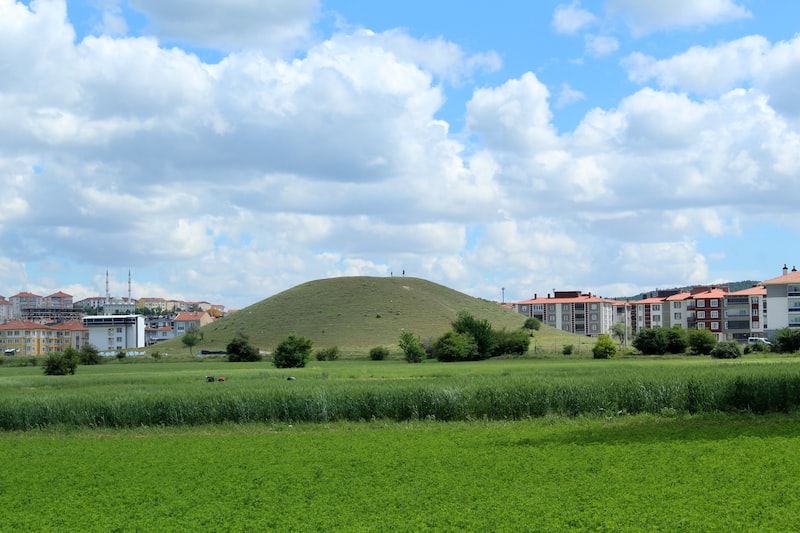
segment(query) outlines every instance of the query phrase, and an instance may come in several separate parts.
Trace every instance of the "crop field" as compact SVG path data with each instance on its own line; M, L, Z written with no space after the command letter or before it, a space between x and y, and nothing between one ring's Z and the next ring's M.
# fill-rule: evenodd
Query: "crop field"
M75 376L44 376L37 367L0 367L0 531L423 531L786 531L794 529L800 514L800 360L787 357L720 361L703 358L638 358L598 361L582 358L499 360L457 364L356 361L315 362L305 369L279 370L266 363L233 364L212 360L194 363L108 364L79 368ZM208 375L225 377L225 382L205 382Z

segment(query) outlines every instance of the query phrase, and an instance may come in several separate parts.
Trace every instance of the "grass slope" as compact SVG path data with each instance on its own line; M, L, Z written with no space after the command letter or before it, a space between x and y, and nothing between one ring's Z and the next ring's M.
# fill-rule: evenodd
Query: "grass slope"
M252 344L263 350L272 350L288 335L294 333L312 339L315 349L337 345L347 354L366 354L370 348L379 345L395 346L402 330L412 331L424 339L435 338L446 332L459 311L466 310L479 319L487 319L496 328L516 329L522 326L525 317L494 302L472 297L441 285L422 279L410 277L338 277L307 282L254 304L202 328L203 340L195 349L223 349L239 331L248 336ZM158 350L172 353L186 350L178 338L158 346ZM567 339L574 336L564 334Z

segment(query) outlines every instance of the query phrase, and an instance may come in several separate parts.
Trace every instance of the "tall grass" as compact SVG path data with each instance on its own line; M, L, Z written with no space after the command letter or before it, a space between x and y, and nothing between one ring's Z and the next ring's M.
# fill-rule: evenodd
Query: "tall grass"
M300 375L296 381L286 381L283 373L250 370L223 383L206 384L187 373L138 373L134 375L103 373L85 377L81 386L48 386L57 378L38 376L3 383L0 410L0 430L25 430L55 426L90 427L176 426L225 423L280 422L322 422L385 419L400 421L426 419L457 421L479 419L514 420L548 416L612 416L642 413L767 412L790 412L800 407L800 367L796 363L658 367L657 373L648 369L604 366L574 368L550 366L517 375L492 373L397 379L346 379L310 374Z

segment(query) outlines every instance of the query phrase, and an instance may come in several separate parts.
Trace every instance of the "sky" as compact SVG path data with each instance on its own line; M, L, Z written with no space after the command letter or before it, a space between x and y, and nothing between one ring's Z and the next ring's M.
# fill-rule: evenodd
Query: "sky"
M237 310L309 280L352 275L421 277L480 298L512 302L559 290L578 290L608 297L627 296L652 289L776 277L784 264L798 265L800 181L800 3L741 0L470 1L440 0L381 2L370 0L0 0L0 294L68 292L76 299L106 295L127 297L129 271L132 296L206 301Z

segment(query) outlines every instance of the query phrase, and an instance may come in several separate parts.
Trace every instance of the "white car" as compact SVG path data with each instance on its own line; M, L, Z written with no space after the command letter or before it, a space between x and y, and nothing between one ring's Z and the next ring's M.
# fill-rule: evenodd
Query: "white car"
M749 337L747 342L751 345L760 344L767 346L771 346L772 344L770 341L764 338L760 337Z

